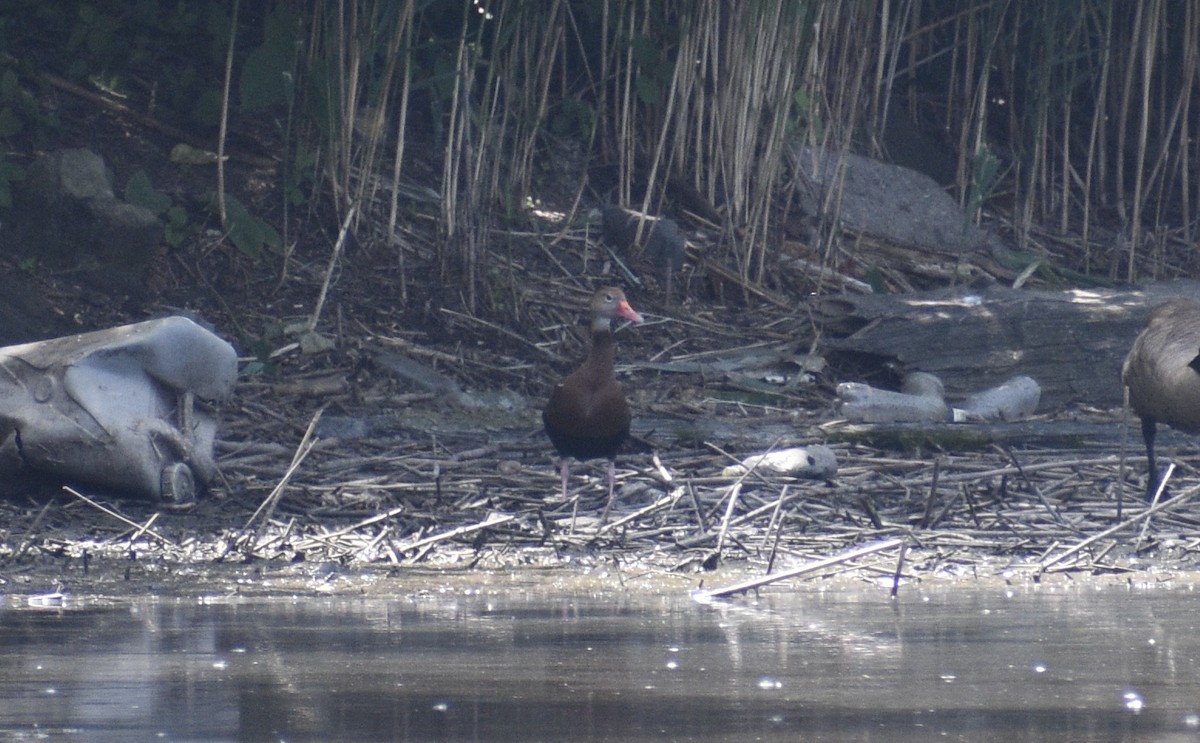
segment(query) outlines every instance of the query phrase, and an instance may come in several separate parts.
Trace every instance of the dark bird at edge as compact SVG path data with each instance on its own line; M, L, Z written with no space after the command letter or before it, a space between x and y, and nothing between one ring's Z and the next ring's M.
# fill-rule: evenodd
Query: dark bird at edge
M1149 468L1146 497L1152 498L1157 489L1159 476L1157 469L1154 446L1158 423L1163 423L1177 430L1191 434L1200 433L1200 302L1188 299L1174 299L1156 307L1151 311L1146 324L1136 339L1123 365L1122 380L1127 389L1131 406L1140 419Z

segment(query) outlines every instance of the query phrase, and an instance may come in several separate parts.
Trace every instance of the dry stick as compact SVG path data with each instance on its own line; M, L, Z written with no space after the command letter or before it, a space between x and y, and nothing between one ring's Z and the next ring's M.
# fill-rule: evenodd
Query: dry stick
M622 525L636 520L665 506L674 504L683 495L683 488L676 488L675 490L667 494L650 504L613 522L601 524L595 533L598 535L606 531L610 531Z
M363 114L369 133L365 138L365 152L360 155L360 167L367 172L379 171L377 153L384 139L385 123L391 103L390 98L396 69L400 61L400 46L408 25L408 14L412 11L413 0L408 0L407 5L398 12L396 27L388 40L384 57L387 61L378 83L379 97L372 112ZM353 203L375 203L376 178L360 177ZM352 54L362 57L362 48L354 44ZM348 121L344 125L352 129L356 122ZM405 120L401 119L399 129L403 129ZM368 186L372 188L372 193L367 195ZM393 237L389 230L388 241ZM401 143L404 137L402 132L400 136Z
M722 521L715 550L718 555L722 552L724 543L730 524L731 517L739 496L743 480L740 479L730 487L727 506Z
M367 555L386 539L393 527L389 525L382 528L377 536L369 541L367 545L363 546L358 549L357 554Z
M742 473L729 489L729 501L724 515L715 550L718 555L721 553L727 532L730 525L730 519L743 483L746 478L753 474L765 483L767 482L756 470L761 463L766 460L766 454L770 454L781 441L781 437L775 439L764 455L752 466ZM739 462L736 458L710 442L704 442L706 446L718 452L732 461Z
M307 330L311 332L315 329L325 302L333 273L343 248L350 225L356 213L357 206L353 205L348 211L342 225L328 264L324 279L312 314L307 324Z
M686 487L691 499L692 504L695 512L701 535L707 534L708 530L708 524L703 509L691 478L688 478Z
M928 524L922 527L926 529L935 529L949 514L962 496L961 490L952 495L950 498L934 517L933 516Z
M896 568L893 577L892 587L890 593L891 598L896 598L902 574L907 551L909 546L909 542L906 538L901 545L898 557Z
M484 521L469 525L458 527L432 536L419 539L407 544L394 545L398 551L403 552L419 549L466 534L514 521L517 517L513 515L503 515L491 513Z
M665 484L670 485L674 482L672 475L665 467L662 463L657 451L652 454L652 463Z
M383 521L399 514L407 510L407 506L401 506L365 519L354 524L335 531L326 533L311 539L319 541L336 538L356 531L370 525Z
M274 509L286 486L305 458L312 449L319 441L313 434L316 426L325 408L321 408L315 412L294 454L291 462L281 479L248 520L243 528L243 536L260 514L265 513L263 520L264 525L269 521Z
M930 525L941 467L943 461L943 457L936 457L934 460L929 491L926 499L924 512L920 523L921 529L928 529Z
M1143 519L1147 519L1160 511L1168 509L1189 499L1197 490L1193 488L1176 496L1149 508L1141 513L1083 540L1052 559L1044 560L1039 567L1039 571L1043 572L1049 567L1063 560L1099 540L1105 538L1130 526ZM1168 474L1174 465L1170 464L1168 468Z
M876 530L883 530L884 526L883 522L873 501L869 496L860 494L858 501L860 506L866 513L873 526Z
M1107 465L1115 463L1117 459L1112 454L1101 457L1078 459L1049 461L1036 464L1028 465L998 467L972 472L942 475L940 479L943 484L966 481L973 482L990 477L997 477L1005 475L1025 475L1029 473L1066 467L1076 467L1096 465ZM888 460L893 463L911 465L915 463L904 460ZM913 485L920 484L921 479L913 478Z
M740 485L747 477L753 474L765 485L771 484L767 479L757 472L758 467L767 459L767 455L771 454L782 441L782 437L777 437L767 449L765 453L758 458L755 464L739 475L736 483ZM741 466L741 461L723 449L705 440L704 446L720 454L736 465Z
M755 521L763 514L769 512L776 513L781 503L781 499L786 500L784 492L781 496L774 501L765 501L761 498L756 498L760 504L748 511L743 513L732 520L730 525L734 527L749 523ZM768 531L774 525L774 517L768 521Z
M528 337L510 330L490 321L467 314L443 307L441 312L460 319L481 325L539 353L555 361L560 360L558 356L552 352L531 341Z
M161 512L155 512L146 522L145 524L138 528L130 539L131 543L148 531L150 527L158 518L161 514Z
M768 528L764 536L764 544L770 536L773 530L774 536L768 556L766 570L768 574L772 571L783 529L782 507L787 498L787 492L790 485L785 484L776 503Z
M335 551L343 553L362 553L375 547L390 535L393 528L390 524L381 529L377 535L369 539L366 534L352 534L350 538L342 540L336 539L336 535L345 536L350 529L342 529L332 534L320 534L294 541L295 551L303 553L316 547L320 547L326 550L326 554ZM385 515L381 515L368 520L373 521L379 521ZM395 509L387 515L392 515L405 509ZM281 537L273 537L270 543L279 541ZM294 520L289 522L289 532ZM260 551L264 545L259 545Z
M1042 492L1026 473L1024 468L1010 447L1005 446L1001 448L1017 469L1019 476L1024 480L1026 484L1034 493L1056 523L1060 525L1066 525L1063 517L1049 503Z
M227 234L230 230L227 218L225 183L224 155L227 136L232 69L238 22L239 0L234 0L231 12L230 35L225 62L221 115L219 125L217 148L217 194L218 210L221 228Z
M1166 491L1167 483L1173 474L1175 467L1174 462L1169 462L1162 476L1159 480L1155 493L1151 500L1150 505L1152 507L1158 503L1161 497ZM1156 476L1156 473L1150 473Z
M81 98L89 102L136 121L147 128L160 132L175 140L188 144L198 150L206 150L212 145L193 133L162 122L149 115L62 78L49 72L41 72L38 78L53 87ZM278 165L274 160L245 151L227 150L227 157L260 169L273 169ZM4 62L15 61L11 56L4 55Z
M296 521L294 517L290 517L280 532L271 535L269 539L257 543L255 546L260 552L265 550L272 545L283 544L291 534L295 526Z
M1092 563L1093 567L1097 566L1116 546L1116 542L1110 542L1103 550L1092 559Z
M14 561L19 560L32 545L34 536L42 521L50 509L56 502L56 498L51 498L43 507L30 525L26 533L24 540L10 558Z
M568 534L574 534L576 530L577 521L580 499L580 495L578 491L570 499L572 506L571 517L568 529Z
M1173 473L1175 466L1174 462L1169 462L1158 484L1154 495L1150 503L1151 509L1160 502L1162 496L1166 491L1167 485ZM1149 518L1143 524L1138 536L1138 543L1141 543L1145 538L1150 525Z
M136 530L138 534L143 533L147 533L164 544L173 545L171 541L148 528L153 521L157 514L144 526L133 521L118 512L114 511L68 486L63 486L63 490L106 514L115 518Z
M1123 510L1126 473L1126 460L1128 437L1128 433L1131 423L1130 413L1131 409L1129 390L1128 386L1122 384L1123 394L1122 416L1118 448L1119 463L1118 467L1116 520L1119 522L1122 518ZM1153 476L1152 472L1147 476Z
M543 255L559 269L563 276L569 279L575 279L576 272L566 267L555 253L543 240L537 240L536 243L538 248L542 251ZM585 265L586 263L586 249L587 243L585 240Z
M405 34L405 61L399 108L396 117L398 123L395 148L392 165L391 193L387 235L389 243L394 240L399 210L399 189L401 169L406 141L406 126L412 76L412 28L411 15L413 8L413 0L407 0L403 10ZM408 295L408 285L404 245L397 245L397 255L400 278L399 297L401 305L407 304Z
M906 537L896 537L833 556L814 561L780 573L747 580L718 589L697 591L692 596L699 602L744 592L765 585L812 572L818 571L868 555L892 549L905 543Z

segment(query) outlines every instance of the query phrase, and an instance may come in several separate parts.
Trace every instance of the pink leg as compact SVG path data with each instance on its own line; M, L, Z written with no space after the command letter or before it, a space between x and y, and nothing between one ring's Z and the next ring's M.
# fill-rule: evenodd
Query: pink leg
M567 491L570 468L569 460L564 457L561 462L560 468L561 474L561 496L563 501L567 501Z
M602 514L600 524L606 523L611 508L614 502L615 496L614 479L615 481L615 463L612 459L608 460L606 469L608 485L608 499Z

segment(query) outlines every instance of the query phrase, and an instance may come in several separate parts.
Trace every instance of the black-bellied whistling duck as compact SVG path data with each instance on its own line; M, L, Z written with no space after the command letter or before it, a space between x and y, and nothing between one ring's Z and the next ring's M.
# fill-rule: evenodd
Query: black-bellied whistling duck
M618 317L640 324L643 319L630 305L621 289L613 287L602 287L595 292L590 303L592 344L588 357L580 367L556 385L543 411L543 420L548 437L561 457L562 497L566 500L570 458L580 459L607 458L607 475L609 498L604 514L612 503L614 492L615 456L629 432L631 414L622 389L614 374L615 343L610 323Z
M1200 302L1188 299L1175 299L1158 306L1150 313L1147 323L1136 339L1123 365L1122 381L1128 389L1130 404L1140 418L1149 467L1146 497L1151 498L1157 489L1158 477L1154 449L1157 423L1161 422L1186 433L1200 433Z

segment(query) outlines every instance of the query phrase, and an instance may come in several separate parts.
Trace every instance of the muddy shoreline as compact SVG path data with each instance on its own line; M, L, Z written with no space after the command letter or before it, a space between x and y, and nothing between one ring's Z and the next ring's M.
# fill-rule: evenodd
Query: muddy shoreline
M1120 437L1070 442L1071 447L1025 446L1002 440L963 452L879 447L863 440L839 440L839 425L766 406L717 420L720 430L755 432L719 445L640 425L634 438L650 451L627 451L618 459L619 503L607 523L598 521L604 498L602 466L577 467L569 502L559 500L553 459L530 410L516 405L505 420L489 409L490 425L431 403L410 402L409 424L441 424L418 435L369 439L302 438L294 451L260 438L255 424L234 414L218 449L224 482L189 509L167 509L151 502L46 486L38 495L3 501L6 538L0 560L0 589L13 607L32 597L61 592L66 602L151 597L371 596L443 590L691 591L728 584L834 558L833 565L756 590L792 591L801 585L926 585L949 583L1195 585L1200 544L1200 511L1194 503L1196 462L1184 436L1165 435L1179 468L1168 502L1152 510L1139 497L1140 456L1128 454L1122 469ZM755 472L739 475L725 469L737 455L819 439L836 451L841 469L831 482ZM835 559L871 543L900 539L904 546L845 563ZM1120 432L1120 420L1097 412L1096 430ZM792 434L763 443L762 431L783 430Z

